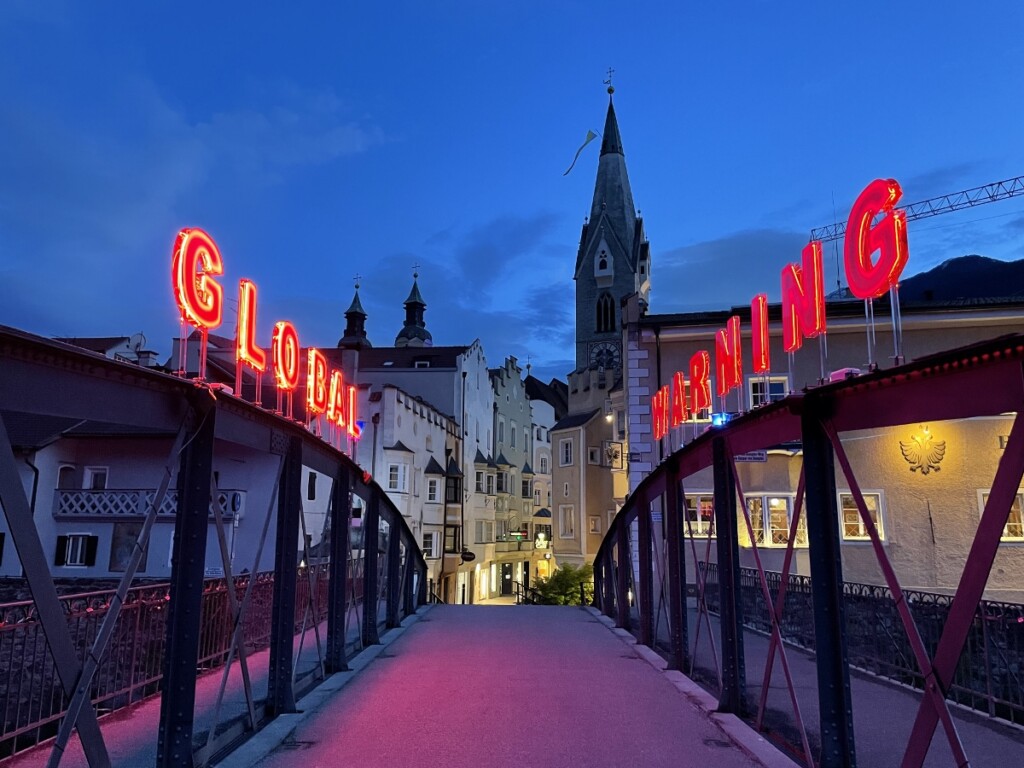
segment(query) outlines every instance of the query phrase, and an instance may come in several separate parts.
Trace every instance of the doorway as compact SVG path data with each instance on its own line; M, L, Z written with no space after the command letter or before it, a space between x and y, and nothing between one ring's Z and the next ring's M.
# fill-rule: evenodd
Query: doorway
M501 563L501 596L513 595L513 568L512 563Z

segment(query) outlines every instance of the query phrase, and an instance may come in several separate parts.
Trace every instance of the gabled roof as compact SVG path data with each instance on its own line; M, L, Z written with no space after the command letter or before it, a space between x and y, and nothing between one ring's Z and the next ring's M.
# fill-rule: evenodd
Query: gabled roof
M513 465L507 460L503 453L499 452L499 454L496 460L496 464L499 466L503 466L508 467Z
M438 462L432 456L424 470L424 474L443 475L446 473Z
M524 475L531 475L535 474L531 466L528 461L524 463L521 472Z
M394 445L389 447L385 446L384 450L388 450L411 453L415 453L411 449L406 446L400 441L396 441Z
M474 464L487 465L490 463L490 459L483 455L478 447L474 460Z
M552 517L550 510L546 508L541 508L533 512L533 517L548 518Z
M121 345L128 341L130 337L55 337L56 341L104 354L113 348Z
M552 432L568 429L581 426L587 423L601 412L599 408L588 412L573 414L566 417L561 420L552 427Z
M447 475L450 477L462 477L463 475L457 463L453 457L449 457L447 469Z

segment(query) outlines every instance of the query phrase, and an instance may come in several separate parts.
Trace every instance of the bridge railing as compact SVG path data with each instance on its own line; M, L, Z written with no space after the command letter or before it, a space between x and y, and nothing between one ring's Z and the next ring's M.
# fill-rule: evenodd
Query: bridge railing
M6 609L0 639L10 637L0 669L9 669L8 679L0 681L0 703L5 704L4 722L13 723L6 748L51 737L51 765L58 764L74 729L91 767L110 764L98 717L119 701L129 701L159 689L161 704L155 763L163 768L201 766L278 715L295 711L298 698L327 675L346 669L349 658L426 602L426 564L410 528L384 491L346 455L299 424L206 385L127 364L11 329L0 328L0 504L33 601ZM69 425L88 421L106 425L102 434L146 435L150 445L166 445L168 460L154 471L138 534L116 590L64 600L58 596L14 452L8 423ZM213 468L218 457L229 464L249 461L252 482L245 497L246 521L255 521L259 533L252 562L241 564L232 549L229 508ZM167 498L176 499L171 573L168 584L132 590L158 515L165 514ZM306 530L304 468L331 479L329 502L318 544ZM196 695L198 675L212 666L222 672L216 693L200 700ZM206 580L208 539L224 573L223 580ZM377 532L354 545L350 531ZM134 457L124 457L139 473L145 466ZM361 517L353 511L353 496L362 499Z
M1012 336L930 356L900 367L818 387L761 408L706 432L664 458L630 495L605 537L595 559L595 606L717 696L719 709L743 717L807 766L921 766L941 752L961 766L975 753L979 760L1024 758L1024 738L966 715L957 704L1018 724L1024 712L1021 671L1024 660L1024 606L984 598L986 587L1002 587L1024 568L1018 541L1024 456L1024 338ZM948 430L953 461L926 478L916 455L892 435L923 430L928 424ZM949 595L916 588L925 574L944 579ZM764 491L767 477L793 483L783 498ZM978 493L975 512L942 499ZM877 577L876 585L844 580L844 569ZM713 499L713 525L701 520L701 504ZM772 454L754 467L740 459L756 453ZM881 476L886 479L888 491L867 484Z

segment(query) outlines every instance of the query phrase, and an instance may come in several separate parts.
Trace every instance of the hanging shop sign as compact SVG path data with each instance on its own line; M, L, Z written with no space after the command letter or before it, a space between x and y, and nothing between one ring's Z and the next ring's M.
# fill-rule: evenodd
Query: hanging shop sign
M257 288L253 280L241 279L238 288L238 317L235 331L236 395L241 396L243 373L247 369L255 375L255 404L261 405L262 375L271 369L277 394L277 411L292 418L292 397L301 385L305 386L307 416L311 419L322 416L331 424L354 438L359 437L356 409L356 388L346 383L342 371L331 367L322 351L314 347L307 348L305 356L305 376L302 371L302 350L297 330L291 322L283 320L274 324L269 353L256 340ZM200 336L198 374L200 379L206 379L208 334L222 325L225 289L216 279L224 274L223 260L215 241L201 228L180 230L174 243L171 274L174 293L183 326L179 350L182 370L187 358L187 325L198 329Z
M905 212L894 207L903 194L898 181L877 179L862 190L851 210L844 240L844 266L847 282L853 295L869 303L889 292L893 303L894 326L898 325L898 282L909 258ZM659 440L694 415L712 407L711 377L713 369L717 394L723 398L742 383L741 320L734 314L714 338L714 370L709 352L701 349L691 357L687 371L675 372L670 383L651 396L651 409L654 438ZM826 334L825 288L821 241L812 241L802 251L800 264L789 263L781 271L781 290L783 349L789 354L800 349L805 338L814 338ZM767 294L755 295L751 303L751 340L754 373L765 374L771 369ZM898 328L894 327L894 338L898 338ZM897 345L897 359L902 352Z

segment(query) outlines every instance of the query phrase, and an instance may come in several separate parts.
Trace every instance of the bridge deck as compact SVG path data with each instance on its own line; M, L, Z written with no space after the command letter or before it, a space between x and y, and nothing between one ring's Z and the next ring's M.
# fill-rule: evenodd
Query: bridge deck
M646 662L589 611L566 607L437 606L428 611L336 696L301 721L287 739L256 764L261 768L289 768L299 761L306 767L341 765L419 765L470 766L505 765L681 767L713 764L722 768L757 765L659 671Z

